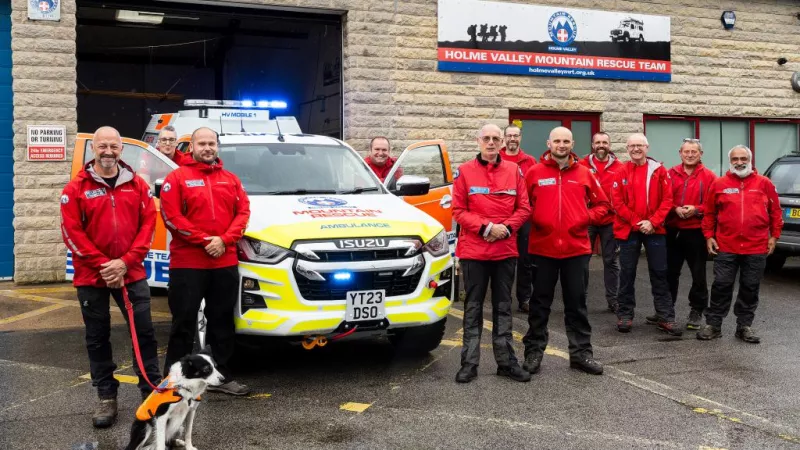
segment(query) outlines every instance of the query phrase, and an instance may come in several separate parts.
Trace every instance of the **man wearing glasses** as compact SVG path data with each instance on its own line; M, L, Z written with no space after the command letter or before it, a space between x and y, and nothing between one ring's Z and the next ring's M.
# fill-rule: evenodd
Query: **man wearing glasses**
M157 143L157 149L163 154L180 166L181 166L189 162L192 158L176 150L177 144L177 134L175 128L169 124L160 130Z
M615 210L614 234L620 245L620 271L619 302L617 330L625 333L631 331L635 305L635 292L634 285L642 244L646 250L652 292L659 329L673 336L682 336L682 331L675 322L674 306L670 296L667 278L666 230L663 224L672 206L673 195L668 173L661 163L647 156L649 149L647 138L642 134L632 134L627 141L627 150L630 160L618 172L612 187L612 203Z
M517 234L517 245L519 254L516 271L516 294L519 311L527 313L529 309L529 301L533 292L533 285L536 269L527 251L528 245L528 237L530 233L530 221L526 221ZM510 124L505 130L505 147L500 150L500 157L505 161L509 161L518 165L522 171L523 175L527 172L529 168L536 164L535 158L527 154L520 148L521 134L520 128Z
M698 139L684 139L679 151L682 163L670 169L669 173L672 184L673 198L673 208L667 218L667 233L666 237L667 249L668 281L673 305L677 301L680 273L685 260L688 264L692 279L692 285L688 296L691 309L686 326L687 329L699 329L702 321L702 315L707 307L709 294L706 276L706 266L708 255L701 225L704 215L704 202L716 177L714 173L703 165L701 159L703 154L702 145ZM647 322L652 324L660 322L657 315L645 317Z
M531 211L523 176L519 167L500 158L499 151L503 141L501 128L493 124L487 124L478 131L477 140L480 151L476 158L459 166L454 176L453 193L453 216L460 226L456 255L460 260L466 292L463 323L463 345L461 355L461 368L455 377L458 383L468 383L477 377L477 370L480 359L480 345L483 322L483 305L489 283L492 288L492 340L498 375L522 382L530 381L531 376L519 366L512 344L511 286L518 254L515 235L530 216Z

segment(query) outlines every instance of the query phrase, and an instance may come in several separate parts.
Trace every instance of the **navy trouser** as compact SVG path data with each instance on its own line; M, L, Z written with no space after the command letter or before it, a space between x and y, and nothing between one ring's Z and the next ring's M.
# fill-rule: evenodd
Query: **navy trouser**
M708 306L709 292L707 283L706 268L708 257L706 240L703 235L701 229L687 229L667 228L667 237L668 281L673 305L677 302L680 274L685 260L692 276L692 283L688 297L691 309L703 313Z
M610 307L618 302L619 278L619 269L618 253L619 247L613 233L613 223L608 225L598 226L590 226L588 231L590 243L593 245L596 237L600 236L604 272L605 299ZM585 293L588 300L589 268L587 263L585 273Z
M631 232L628 240L618 240L620 248L620 268L619 310L617 314L620 319L633 319L635 306L635 284L637 268L643 244L645 248L649 271L649 275L656 314L667 322L674 322L675 318L674 307L670 294L667 279L667 265L666 236L657 234L647 235L639 232Z
M85 326L85 338L90 364L92 385L97 388L98 396L102 399L116 398L119 385L119 381L113 377L117 366L113 360L110 338L110 303L109 296L113 296L127 323L128 316L125 308L121 289L115 289L80 286L77 290L77 296L81 306L82 315ZM147 376L153 384L157 385L161 379L158 362L156 338L151 316L149 288L145 279L127 285L128 295L133 306L135 327L141 353ZM152 390L142 376L133 352L133 369L139 378L138 387L143 392L148 393ZM125 334L130 335L129 324Z
M537 266L537 277L534 290L534 296L530 305L529 320L529 328L523 340L525 347L525 355L543 355L549 340L548 323L557 283L560 277L564 309L564 318L565 328L569 343L570 360L580 360L593 357L592 347L590 342L591 328L588 318L584 285L584 278L590 255L579 256L561 259L557 259L534 255L534 261Z
M170 276L168 298L169 307L173 317L164 370L165 375L169 373L170 367L181 358L193 352L200 304L205 298L204 314L208 323L207 343L211 348L211 353L220 373L228 380L231 376L228 365L235 349L235 335L234 310L238 296L239 282L238 265L214 269L170 269Z
M516 296L519 308L524 304L529 303L533 293L533 284L535 279L536 267L534 264L532 255L528 254L529 235L531 230L531 223L528 221L522 226L517 234L517 244L519 255L516 266Z
M730 310L737 271L739 274L739 288L734 310L738 326L752 326L759 299L760 282L763 276L766 264L767 254L745 255L719 252L714 261L714 279L711 290L711 298L709 307L706 311L706 323L719 328Z
M509 258L497 261L460 260L466 293L463 323L463 345L461 355L461 366L471 365L478 367L480 359L480 344L483 325L483 306L488 287L491 282L492 320L492 341L495 360L498 366L505 367L519 364L512 345L512 317L511 285L513 281L516 258Z

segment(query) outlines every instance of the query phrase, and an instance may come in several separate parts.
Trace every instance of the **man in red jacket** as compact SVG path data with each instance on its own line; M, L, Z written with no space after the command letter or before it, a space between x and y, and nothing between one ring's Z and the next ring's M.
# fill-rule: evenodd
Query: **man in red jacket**
M167 125L160 130L157 143L157 149L163 154L180 166L192 161L193 157L177 150L177 134L175 129L172 125Z
M667 171L662 164L647 156L649 145L646 137L642 134L634 134L627 139L627 151L631 159L618 172L612 187L612 203L615 210L614 233L620 247L620 271L619 303L617 329L621 332L629 332L632 327L635 304L635 292L634 285L642 244L646 250L652 292L659 329L673 336L682 336L682 331L675 321L674 306L670 297L667 279L666 232L664 223L669 212L672 208L672 188Z
M547 326L557 283L560 277L563 296L565 325L569 343L570 367L595 375L603 374L603 366L594 359L590 340L591 330L587 315L584 279L592 249L588 237L589 226L600 223L609 210L610 204L600 185L588 168L580 164L578 156L572 152L574 143L571 131L563 126L551 130L547 144L549 150L541 157L541 162L526 173L525 182L532 207L532 228L529 240L529 251L537 267L537 276L529 316L529 328L523 340L525 347L525 361L523 369L531 373L538 373L548 340Z
M234 312L239 284L237 245L245 230L250 216L249 200L238 177L223 168L223 163L218 157L218 137L216 132L208 128L199 128L193 133L191 142L193 161L171 172L166 178L161 191L161 209L164 221L172 236L170 247L170 275L168 301L173 318L164 371L165 375L172 364L192 351L200 302L205 299L204 313L208 320L208 339L214 359L226 381L223 385L208 389L235 395L245 395L250 391L246 386L232 379L228 364L234 350Z
M135 327L147 376L156 385L160 380L156 340L150 312L150 296L143 261L149 250L155 227L156 212L149 187L129 166L120 160L123 147L122 140L117 130L110 127L101 127L94 134L91 146L94 157L63 190L61 197L61 228L63 240L71 252L74 271L73 284L76 288L84 323L92 383L97 389L100 401L93 417L93 426L102 428L113 425L117 415L117 394L119 383L113 376L117 367L113 360L110 339L109 294L113 297L127 321L121 288L126 287L133 307ZM139 378L138 386L144 399L152 390L135 364L134 369Z
M706 278L706 268L708 255L701 227L701 222L704 215L704 202L716 175L702 164L702 145L698 139L685 139L679 151L682 163L670 169L669 173L672 184L673 198L673 207L667 218L667 252L668 280L673 305L677 301L680 273L685 260L688 264L692 279L692 285L688 296L691 309L686 326L687 329L700 329L702 315L708 304L708 288ZM648 316L647 321L651 323L658 323L658 316Z
M697 334L697 339L708 340L721 337L721 326L730 309L736 275L740 273L738 294L734 309L737 320L736 337L748 343L759 343L760 339L751 328L759 301L760 282L765 269L767 256L773 253L783 226L782 212L776 188L770 179L755 172L752 163L752 151L744 145L732 147L729 153L730 169L725 176L719 177L712 186L706 200L702 229L707 242L707 250L716 256L714 260L714 276L709 307L706 311L706 324Z
M519 255L516 270L516 294L519 310L523 312L529 312L529 301L533 292L533 282L535 278L535 268L527 252L528 246L528 236L530 232L530 222L526 221L517 234L517 246ZM535 158L527 154L520 148L521 134L520 128L510 124L505 130L505 147L500 149L500 157L505 161L509 161L518 165L524 175L536 162Z
M530 375L519 366L512 344L511 286L518 254L515 235L530 215L530 207L521 170L516 164L500 159L499 152L502 140L500 127L488 123L479 130L477 141L480 151L476 158L459 166L455 174L453 189L453 216L460 226L456 255L460 260L466 292L463 323L463 345L461 355L461 368L456 376L456 382L467 383L476 378L480 355L480 344L483 325L483 305L489 283L492 287L493 328L492 337L494 355L498 366L497 375L508 377L517 381L530 381Z
M367 164L379 178L383 183L393 167L397 159L391 156L391 146L388 138L381 136L373 138L370 142L370 147L369 152L365 159ZM397 178L402 175L399 172Z
M616 313L618 309L619 268L618 255L618 244L614 237L613 226L614 216L612 207L611 213L606 215L597 225L590 225L588 231L589 240L592 246L598 236L600 237L601 249L603 259L605 295L609 311ZM607 197L611 200L611 191L616 172L621 169L622 164L617 159L611 151L609 135L604 132L598 132L592 138L592 152L581 160L581 164L589 168L597 179ZM588 299L589 272L587 263L585 278L585 292Z

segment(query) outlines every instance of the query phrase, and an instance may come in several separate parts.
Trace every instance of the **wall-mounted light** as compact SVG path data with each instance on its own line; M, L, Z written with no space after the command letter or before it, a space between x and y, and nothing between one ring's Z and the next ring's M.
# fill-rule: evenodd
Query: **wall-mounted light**
M736 18L734 11L723 11L721 18L724 28L728 30L734 28L735 24Z
M794 91L799 92L800 92L800 72L794 72L791 78L791 84Z

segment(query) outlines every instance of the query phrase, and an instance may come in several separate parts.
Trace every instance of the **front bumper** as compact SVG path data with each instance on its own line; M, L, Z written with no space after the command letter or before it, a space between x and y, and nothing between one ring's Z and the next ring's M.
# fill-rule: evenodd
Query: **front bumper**
M776 245L777 250L790 256L793 255L800 255L800 232L783 230L779 239Z
M303 336L311 334L327 334L344 329L346 308L345 300L305 299L296 280L295 259L288 258L279 264L273 265L239 262L240 286L234 317L236 334L268 336ZM452 286L453 263L450 254L437 258L424 253L425 264L415 288L408 294L391 296L388 289L385 307L386 317L384 323L372 324L371 328L388 329L413 327L435 323L446 316L452 303L449 295L441 295L444 286ZM267 307L244 307L243 296L259 296ZM244 290L243 279L250 279L258 282L258 289ZM428 286L432 279L438 283L449 276L450 280L436 290Z

